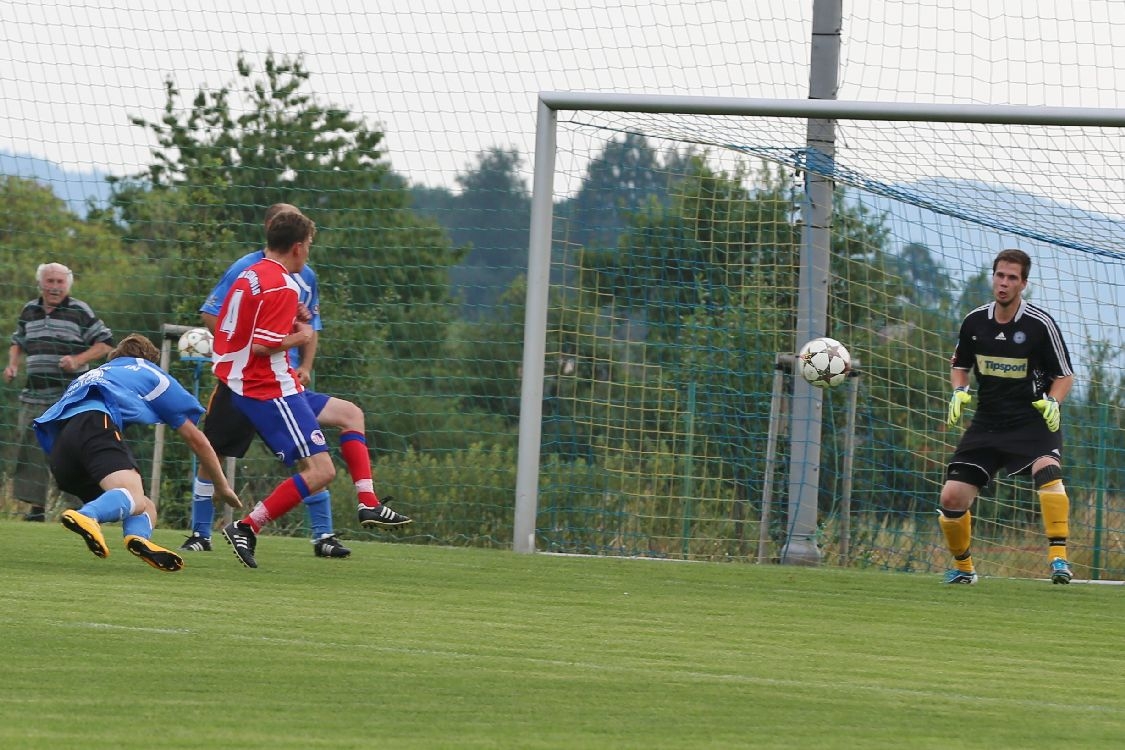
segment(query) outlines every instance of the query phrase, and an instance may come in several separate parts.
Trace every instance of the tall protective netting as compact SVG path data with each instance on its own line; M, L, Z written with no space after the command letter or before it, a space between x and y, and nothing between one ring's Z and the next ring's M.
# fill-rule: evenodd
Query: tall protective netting
M323 325L313 385L363 406L379 492L417 522L384 540L511 547L515 523L523 333L538 93L553 90L800 100L809 96L814 16L832 0L551 0L541 3L406 0L275 3L7 0L0 8L0 331L12 332L23 304L37 297L35 269L53 260L73 268L75 297L88 303L117 336L136 330L161 341L171 326L194 326L202 299L227 264L261 245L263 210L277 200L298 204L320 228L311 260L320 276ZM799 241L802 141L796 121L748 127L714 120L652 123L601 117L567 124L559 153L552 304L581 304L577 320L552 311L552 359L544 386L544 513L534 521L542 548L750 560L762 544L759 504L765 448L776 355L795 346L786 311L799 270L775 250ZM1106 247L1113 231L1072 232L1039 204L1008 205L1024 193L1093 214L1116 215L1110 174L1121 150L1083 141L1093 130L1016 133L985 148L1012 173L988 176L959 160L961 142L986 144L993 131L950 127L908 153L889 124L863 159L841 159L856 179L836 174L853 249L870 244L922 275L904 309L956 304L1010 223L1041 228L1049 237L1013 239L1039 256L1033 295L1048 304L1047 257L1093 258L1078 246ZM996 1L842 2L837 96L840 100L1106 107L1123 107L1125 8L1118 0ZM844 493L843 466L825 466L820 501L826 560L833 560L833 505L850 493L857 520L875 495L904 517L923 519L950 439L938 423L948 339L913 349L933 385L914 384L904 406L879 391L877 352L856 335L862 378L857 379L855 485ZM138 430L130 440L160 503L163 529L186 528L192 462L174 434L159 451L152 431ZM0 397L0 519L20 519L32 508L16 490L22 365ZM1115 356L1087 357L1083 337L1100 340L1114 312L1107 282L1068 331L1081 368ZM778 434L765 555L774 556L786 530L788 434ZM237 486L255 501L283 475L257 443L236 467ZM917 568L907 545L887 541L904 526L884 512L888 528L872 561L899 569ZM199 363L179 360L169 338L171 373L206 400L214 379ZM340 463L333 494L337 529L358 536L351 488ZM881 403L917 443L876 442L868 411ZM1076 495L1104 486L1106 555L1115 549L1112 484L1074 477ZM711 207L722 230L766 233L715 239L691 219ZM1112 442L1090 438L1088 449L1107 473L1114 469ZM826 401L826 415L846 425L849 404L842 391ZM840 151L865 137L866 125L843 123ZM305 534L305 515L297 510L274 530ZM661 526L629 515L637 498L660 498L643 511ZM1050 184L1020 170L1036 163L1055 169ZM933 550L929 520L918 520L921 549ZM1057 271L1062 279L1100 278L1078 266ZM763 250L736 258L722 250L737 242ZM872 275L870 310L890 287ZM993 223L940 209L947 200ZM861 528L854 527L850 557L859 560ZM659 256L673 240L686 259ZM872 469L876 443L888 458ZM1058 314L1078 315L1069 297ZM1012 489L1026 515L1028 494ZM732 221L723 212L756 212ZM909 494L895 482L912 476Z
M537 92L544 86L673 89L722 93L750 83L796 94L806 76L809 8L788 3L717 2L486 4L442 1L362 3L340 0L255 7L209 0L191 4L123 2L117 4L14 0L0 5L0 329L11 333L23 303L38 297L34 273L40 262L63 261L75 272L73 295L90 305L118 337L135 330L160 341L171 327L196 325L200 303L227 264L262 245L264 208L281 200L301 207L320 228L310 260L320 277L322 325L313 387L350 399L364 408L377 492L416 520L412 527L378 538L425 543L512 546L524 278L527 265L532 139ZM184 529L188 523L191 463L182 443L169 431L162 453L151 429L130 436L143 473L159 496L162 528ZM13 482L19 460L19 394L27 380L22 364L0 399L0 518L20 519L33 507ZM236 467L236 485L254 502L285 475L259 442ZM370 538L356 524L353 492L341 462L332 494L337 529L356 538ZM206 400L215 381L205 367L179 359L170 338L170 372ZM748 71L741 53L747 44L768 46L769 70ZM272 529L306 534L306 516L299 508Z
M1121 290L1125 280L1125 224L1116 204L1125 187L1120 112L1112 112L1113 127L839 119L835 160L806 145L806 119L792 117L565 110L557 113L554 190L549 269L537 545L552 551L701 560L776 560L788 533L788 477L794 469L789 406L793 380L787 357L804 343L796 338L806 206L805 178L814 174L834 182L827 323L822 332L845 343L859 363L856 381L829 391L823 400L816 537L826 563L933 572L949 565L935 510L946 464L962 431L945 425L950 361L961 318L991 298L991 259L1004 247L1022 247L1035 262L1026 297L1053 313L1068 343L1078 382L1064 407L1065 477L1072 503L1070 550L1082 578L1122 577L1123 409ZM1046 552L1037 499L1029 479L1001 476L974 507L974 560L986 575L1043 576ZM580 168L595 154L618 149L629 153L633 191L598 194L601 174Z

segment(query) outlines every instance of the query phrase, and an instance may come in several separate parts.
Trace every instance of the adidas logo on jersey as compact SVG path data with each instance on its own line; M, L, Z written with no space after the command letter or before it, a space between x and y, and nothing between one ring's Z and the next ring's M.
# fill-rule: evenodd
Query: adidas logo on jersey
M1007 340L1005 335L1004 332L1000 332L995 338L995 340L1003 341Z

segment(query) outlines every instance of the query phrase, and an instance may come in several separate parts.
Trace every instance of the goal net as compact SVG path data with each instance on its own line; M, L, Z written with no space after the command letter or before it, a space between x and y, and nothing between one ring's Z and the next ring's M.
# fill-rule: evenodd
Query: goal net
M824 563L934 572L949 565L935 510L947 463L961 431L945 427L950 358L963 315L991 298L991 260L1003 247L1022 247L1034 260L1026 297L1051 312L1065 335L1078 378L1064 408L1064 475L1071 500L1070 552L1078 578L1121 578L1125 573L1121 495L1125 492L1121 315L1125 285L1125 220L1119 206L1125 185L1122 111L664 98L543 94L535 176L537 218L550 215L550 226L533 226L515 541L545 551L702 560L776 560L794 523L790 497L803 477L815 477L815 537ZM782 373L783 405L771 421L776 361L800 347L798 317L809 174L833 184L825 334L841 340L862 363L854 402L843 387L827 391L818 410L819 466L795 466L791 373ZM983 575L1044 577L1046 547L1031 481L1002 475L974 505L974 557ZM834 157L806 146L809 116L836 120ZM775 461L766 461L772 428L777 448Z

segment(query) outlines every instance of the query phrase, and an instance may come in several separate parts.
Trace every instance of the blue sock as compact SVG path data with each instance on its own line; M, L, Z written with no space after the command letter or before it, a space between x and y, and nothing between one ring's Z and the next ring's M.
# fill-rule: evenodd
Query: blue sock
M153 527L151 521L146 513L140 513L142 514L129 516L123 520L122 525L123 536L135 535L150 540Z
M328 490L323 490L315 494L307 497L303 501L307 508L309 522L314 540L326 535L334 534L330 497Z
M105 492L79 509L79 512L101 523L121 521L129 516L133 509L133 503L130 493L123 489L114 489Z
M194 483L192 501L192 511L191 530L203 537L210 538L212 534L212 529L215 513L213 501L214 489L213 483L197 476Z

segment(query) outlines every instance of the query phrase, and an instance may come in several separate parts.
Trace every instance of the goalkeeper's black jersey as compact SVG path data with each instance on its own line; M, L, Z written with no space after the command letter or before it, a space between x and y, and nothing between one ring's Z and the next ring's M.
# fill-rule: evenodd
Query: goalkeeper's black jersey
M1010 322L1002 324L995 320L996 302L983 305L970 312L962 322L957 346L952 361L953 368L975 371L977 383L976 406L973 422L975 426L990 429L1009 429L1043 420L1031 403L1045 395L1054 379L1071 375L1072 369L1068 350L1056 322L1041 308L1021 300L1019 310Z

